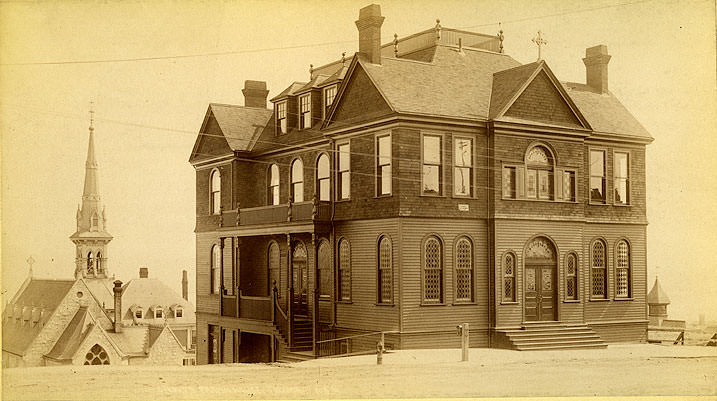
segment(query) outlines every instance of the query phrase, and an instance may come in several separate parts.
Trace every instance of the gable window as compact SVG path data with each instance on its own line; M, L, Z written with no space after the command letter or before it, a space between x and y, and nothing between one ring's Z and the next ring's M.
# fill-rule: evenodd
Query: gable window
M565 292L567 300L578 300L578 271L577 258L574 253L569 253L566 258L565 272L566 278L566 285Z
M221 178L219 170L215 169L211 172L210 181L211 189L210 200L211 206L210 204L211 213L216 215L221 212L220 204L221 206Z
M339 144L337 148L338 152L338 177L337 175L338 183L338 196L340 200L350 199L350 148L349 143Z
M502 172L502 188L503 198L515 199L517 197L516 166L504 166Z
M473 284L473 250L471 241L465 237L460 237L456 243L455 255L456 283L455 297L457 302L473 302L474 295Z
M378 195L390 195L392 191L392 160L391 137L390 135L377 137L377 181Z
M325 154L321 154L317 161L316 177L318 190L319 200L322 201L330 201L330 166L329 157Z
M307 129L311 127L311 98L309 94L299 97L300 109L300 129Z
M473 141L469 138L454 138L454 195L463 196L471 196L473 169L473 151Z
M443 271L442 248L440 240L434 236L430 236L424 241L423 248L423 299L424 303L443 303Z
M377 275L378 281L377 286L379 303L392 303L392 248L390 239L386 236L382 236L379 240L378 247L378 271Z
M280 200L279 199L280 178L278 165L272 164L269 169L269 177L268 196L268 200L270 205L279 205Z
M287 133L287 111L286 109L287 105L286 101L284 101L276 104L276 110L277 130L282 134Z
M106 351L99 344L95 344L87 353L85 358L84 365L109 365L110 361L109 357Z
M303 167L303 163L300 159L296 159L292 164L291 171L291 193L293 202L302 202L304 199L304 190Z
M564 201L568 201L573 202L576 200L575 183L575 171L564 171L562 179L563 180L562 185L562 197Z
M280 287L280 252L278 244L275 242L271 242L268 249L268 261L269 283L269 294L272 294L273 289L275 286L278 290Z
M220 274L221 256L222 258L220 246L216 245L212 245L212 255L210 265L210 286L212 294L219 294L220 290Z
M605 184L605 152L601 150L590 150L590 202L599 203L606 203Z
M422 158L422 193L425 195L441 195L442 162L442 150L441 137L433 135L423 135Z
M338 299L341 301L350 301L351 297L351 271L350 248L349 242L345 239L341 239L339 242L339 261L338 266L339 270L338 279L339 282L337 287L338 293Z
M529 150L526 157L527 171L527 178L526 195L528 198L548 200L553 199L553 159L549 151L543 146L535 146Z
M606 263L607 259L606 254L606 248L605 243L601 240L597 240L592 244L591 251L591 298L602 299L607 298L607 272Z
M614 192L615 196L614 200L616 204L621 204L626 205L630 203L629 194L629 154L625 152L616 152L614 155Z
M626 240L620 240L616 246L616 265L615 269L616 279L616 298L629 298L631 295L630 271L631 265L630 247Z
M505 254L503 261L503 301L508 302L515 302L515 298L516 290L515 280L516 258L514 254L509 252L510 253Z
M324 97L325 101L324 102L325 108L324 113L327 114L329 109L333 103L337 93L337 87L338 86L335 85L325 88L324 93Z

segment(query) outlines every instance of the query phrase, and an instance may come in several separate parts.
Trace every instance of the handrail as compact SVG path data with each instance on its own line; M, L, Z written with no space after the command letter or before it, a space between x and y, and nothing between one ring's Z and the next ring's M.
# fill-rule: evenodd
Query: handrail
M288 320L287 314L283 311L282 307L276 301L275 305L278 310L284 319L284 320Z
M271 301L271 297L259 296L251 296L243 295L243 294L239 297L242 299L252 300L261 301Z
M374 331L376 332L371 332L358 335L344 337L326 340L324 340L316 341L317 344L322 343L328 342L337 341L355 338L374 335L383 333L380 331Z

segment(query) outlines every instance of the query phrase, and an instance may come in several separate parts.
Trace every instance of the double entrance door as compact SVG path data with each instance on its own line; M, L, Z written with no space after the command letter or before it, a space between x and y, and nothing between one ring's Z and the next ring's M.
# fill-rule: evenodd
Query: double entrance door
M524 293L525 321L552 321L557 319L556 302L556 266L554 263L548 264L532 264L526 263L525 268L525 289Z

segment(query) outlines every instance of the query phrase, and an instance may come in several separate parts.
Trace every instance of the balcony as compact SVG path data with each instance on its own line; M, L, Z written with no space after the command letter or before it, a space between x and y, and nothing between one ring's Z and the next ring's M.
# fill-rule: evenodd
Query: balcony
M221 301L221 315L226 317L241 318L257 320L272 321L273 303L272 297L268 296L264 297L242 295L240 290L238 294L228 295L224 289Z
M226 211L222 211L220 227L239 227L268 224L277 224L291 222L308 222L313 221L326 222L331 220L331 203L327 201L308 201L304 202L249 208L243 208Z

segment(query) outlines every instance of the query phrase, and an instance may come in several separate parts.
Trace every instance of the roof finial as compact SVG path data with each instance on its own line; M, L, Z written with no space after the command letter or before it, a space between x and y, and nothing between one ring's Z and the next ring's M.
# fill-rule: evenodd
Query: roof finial
M548 42L542 38L542 31L539 30L537 36L531 40L538 46L538 60L539 62L542 58L541 50L542 46L543 45L547 45Z
M342 55L341 62L343 66L345 64L345 60L346 52L342 52Z
M504 37L502 28L502 24L503 23L499 22L499 32L497 35L497 37L499 41L499 51L502 55L504 52L504 48L503 43Z
M35 262L36 262L32 256L31 256L25 261L27 262L29 266L29 270L28 275L31 279L33 275L33 269L32 267Z
M397 57L398 51L398 47L397 49L398 44L397 33L394 33L394 39L393 43L394 49L394 57L397 58L398 56Z
M441 38L441 30L442 28L440 24L440 19L437 18L436 20L436 24L435 28L436 32L436 42L439 42Z
M90 131L93 131L94 129L93 123L94 121L94 102L92 101L90 101L90 111L89 109L90 117L90 128L89 126Z
M309 73L310 71L310 80L313 79L313 73L314 71L313 64L310 64Z

